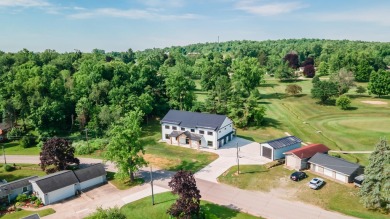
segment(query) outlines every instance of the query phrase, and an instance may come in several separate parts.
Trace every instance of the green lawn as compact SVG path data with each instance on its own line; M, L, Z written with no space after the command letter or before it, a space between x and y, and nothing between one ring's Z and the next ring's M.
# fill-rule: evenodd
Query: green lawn
M169 191L168 192L155 195L155 204L153 207L151 201L151 197L147 197L134 202L130 203L126 205L121 208L121 212L125 214L127 218L136 219L146 219L144 218L153 219L157 219L170 218L166 213L167 209L175 202L176 196L172 195ZM201 201L201 207L205 212L207 219L219 219L217 218L226 219L249 219L260 218L244 213L222 206L217 205L206 201Z
M0 167L0 179L4 179L8 181L6 182L9 182L23 178L36 175L37 176L42 176L46 175L46 173L40 169L39 165L35 164L16 164L17 169L13 170L9 172L6 172L3 167L4 164L1 164ZM14 164L9 164L12 165Z
M144 180L139 178L137 178L134 180L136 181L131 183L129 180L122 180L115 178L115 173L113 172L109 172L108 170L107 175L107 180L118 189L121 190L125 190L141 184L145 181Z
M303 93L295 97L285 95L285 89L287 85L292 83L280 82L276 79L267 77L263 85L259 88L262 98L260 102L267 108L265 123L263 127L243 129L238 129L237 134L242 137L260 142L264 142L276 138L285 136L285 131L300 138L305 142L314 143L322 143L335 150L372 150L380 137L385 137L390 138L390 100L383 98L379 99L368 95L356 95L353 88L348 94L352 100L352 110L344 111L335 106L319 105L317 101L311 98L310 91L312 87L311 80L306 80L294 82L303 88ZM360 162L363 166L367 164L369 155L365 154L356 154L354 155L342 155L342 157L353 162ZM388 103L385 105L374 105L360 102L368 100L382 101Z
M1 143L0 142L0 147L3 146L4 146L5 152L7 155L17 155L21 154L26 155L39 155L41 149L36 146L31 147L27 148L23 148L23 147L19 145L19 141L9 141L11 142Z
M287 170L282 166L278 166L267 170L264 166L256 165L241 165L240 170L241 174L236 175L237 166L233 166L218 178L219 182L234 186L245 190L272 191L272 189L276 189L274 191L280 190L279 194L282 198L286 198L292 200L302 201L307 203L316 205L325 209L330 210L337 211L344 214L354 216L359 218L374 219L383 219L388 218L388 216L365 209L359 201L358 188L354 188L352 185L348 185L335 182L320 176L320 177L325 179L326 183L320 190L313 190L308 187L307 184L311 179L318 176L306 170L307 176L309 177L299 182L295 182L289 179L290 174L295 171Z
M8 214L0 216L0 218L5 219L20 219L20 218L28 216L33 214L37 214L41 217L42 217L55 213L55 210L51 208L46 209L37 211L33 211L23 210L17 212L11 213L13 214Z

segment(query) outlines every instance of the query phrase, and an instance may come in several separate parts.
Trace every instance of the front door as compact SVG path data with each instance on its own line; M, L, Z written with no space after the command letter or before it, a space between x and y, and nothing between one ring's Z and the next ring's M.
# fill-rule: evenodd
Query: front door
M186 144L189 144L189 138L186 138Z

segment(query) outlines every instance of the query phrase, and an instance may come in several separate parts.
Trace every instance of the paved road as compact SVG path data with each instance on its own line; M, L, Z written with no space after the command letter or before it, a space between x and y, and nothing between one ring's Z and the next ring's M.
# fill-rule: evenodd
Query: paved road
M255 215L264 217L270 219L299 219L303 218L308 219L351 219L354 218L334 212L327 211L316 206L296 201L286 200L268 193L244 190L226 185L220 184L197 178L197 185L201 192L202 199L209 201ZM86 195L76 198L71 201L66 201L51 206L58 212L46 218L81 218L93 212L96 207L101 206L104 208L123 205L134 200L150 195L150 184L146 184L124 191L119 191L108 184L102 187L96 188L86 193ZM168 184L173 172L161 170L155 170L153 176L155 180L156 190L161 192L169 190ZM7 159L9 163L39 163L38 157L30 156L9 155ZM97 159L82 158L80 162L86 162L88 163L101 162ZM147 183L149 180L149 173L147 169L139 171L145 178ZM112 164L108 164L108 168L113 168Z

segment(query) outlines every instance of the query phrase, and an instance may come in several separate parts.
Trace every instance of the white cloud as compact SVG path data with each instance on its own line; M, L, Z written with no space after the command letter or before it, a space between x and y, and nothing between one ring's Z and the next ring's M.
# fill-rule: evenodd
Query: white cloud
M287 13L307 7L307 6L297 2L278 3L278 2L267 3L263 1L245 0L240 0L236 3L235 7L236 9L244 11L248 13L257 15L266 16L270 16L282 14Z
M0 7L42 7L51 6L49 5L51 4L44 0L0 0Z
M184 2L183 0L139 0L142 4L147 5L149 7L173 7L177 8L179 7L183 7L185 3Z
M386 26L390 26L390 9L371 8L371 9L341 12L327 13L314 14L311 16L317 20L323 21L342 22L357 22L372 23L381 25Z
M132 9L124 10L112 8L100 8L93 10L86 10L82 12L69 15L68 17L74 19L86 19L103 16L108 17L122 18L131 19L140 19L159 20L163 20L186 19L196 19L201 17L195 14L191 14L191 13L175 15L171 14L159 14L155 12L157 11L151 10L146 10Z

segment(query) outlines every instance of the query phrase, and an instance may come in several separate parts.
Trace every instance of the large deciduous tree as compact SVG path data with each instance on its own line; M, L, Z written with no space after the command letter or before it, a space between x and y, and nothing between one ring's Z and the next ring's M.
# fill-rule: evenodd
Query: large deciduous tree
M321 103L324 103L332 97L333 97L338 95L338 87L336 83L331 81L319 81L313 84L313 88L311 90L312 97L316 99L320 99Z
M190 110L195 100L195 96L194 91L196 87L194 81L186 75L179 69L174 67L169 70L165 81L166 89L166 93L169 99L169 105L173 108L183 110Z
M307 77L309 78L313 78L315 75L315 70L314 65L305 65L303 70L303 74Z
M71 164L78 164L80 163L79 159L74 157L75 148L71 146L69 141L65 139L61 138L54 137L44 142L42 149L40 153L40 161L41 161L40 165L42 169L48 173L56 172L57 171L64 170Z
M299 57L297 53L293 51L285 55L284 60L288 62L290 68L297 69L299 66Z
M347 93L351 87L355 86L355 78L353 72L346 70L348 69L343 68L338 71L338 72L331 75L330 78L331 81L336 83L338 87L338 94L341 95Z
M199 219L200 203L200 199L201 197L200 192L197 187L195 179L193 174L189 171L180 170L173 176L172 180L168 184L171 189L173 194L177 194L179 197L176 201L167 211L168 214L172 216L177 218L190 219L194 216Z
M385 211L387 214L390 210L390 144L384 139L380 139L376 146L374 152L370 156L369 163L364 172L365 178L362 184L360 191L361 201L366 208Z
M263 79L265 71L264 70L259 64L258 60L255 58L245 57L243 58L234 60L232 64L231 69L233 72L232 80L233 84L233 86L237 88L238 87L242 88L247 91L247 95L260 84Z
M390 71L380 70L376 72L374 70L371 74L370 79L368 86L369 93L371 93L379 96L380 97L381 96L390 94Z
M142 155L145 153L143 146L139 140L141 133L141 129L140 124L144 113L137 109L135 111L131 111L128 113L112 126L109 131L108 134L110 138L110 142L106 148L106 152L104 155L105 159L111 161L116 164L118 171L115 175L120 179L125 179L129 177L131 182L135 180L134 174L138 169L147 164Z

